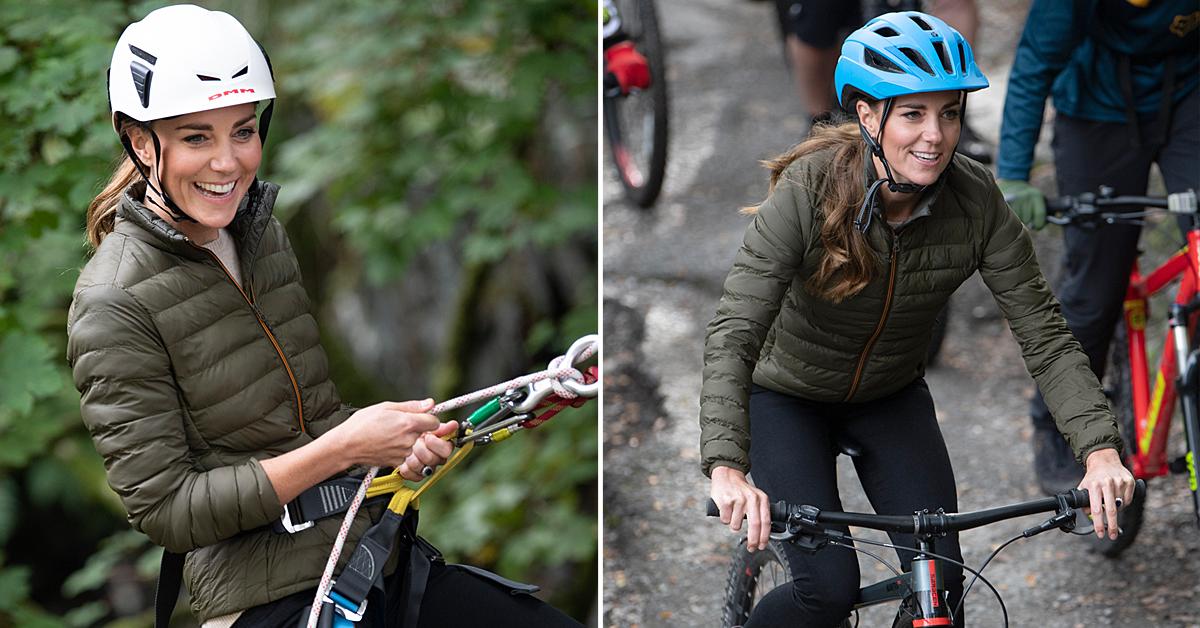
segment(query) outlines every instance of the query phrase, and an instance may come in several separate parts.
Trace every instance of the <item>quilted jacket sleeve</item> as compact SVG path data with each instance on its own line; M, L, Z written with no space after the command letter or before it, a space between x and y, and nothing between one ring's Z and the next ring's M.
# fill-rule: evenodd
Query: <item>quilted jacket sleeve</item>
M750 432L748 406L751 377L769 329L777 316L784 296L804 256L806 237L812 222L808 196L788 175L793 173L789 169L757 213L745 232L744 239L725 282L717 313L707 327L700 409L702 471L709 476L714 466L727 466L749 472Z
M1106 448L1121 449L1122 441L1107 400L1083 350L1070 331L1061 315L1057 299L1052 294L1039 268L1029 232L1004 202L999 190L989 181L988 199L985 205L985 243L980 273L1010 325L1012 333L1019 343L1026 366L1040 388L1059 429L1067 439L1080 463L1093 451Z
M185 436L183 412L168 357L149 314L122 288L108 283L83 288L76 292L68 322L68 360L72 367L75 385L81 394L81 414L107 470L107 482L120 497L133 527L170 551L181 552L215 543L243 531L266 525L283 512L270 482L258 460L202 472L193 466Z

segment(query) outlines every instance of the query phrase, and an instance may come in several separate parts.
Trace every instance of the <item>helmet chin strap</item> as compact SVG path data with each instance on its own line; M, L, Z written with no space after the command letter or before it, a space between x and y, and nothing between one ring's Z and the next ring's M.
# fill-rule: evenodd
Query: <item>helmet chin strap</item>
M855 227L865 234L869 228L874 212L871 211L882 184L886 183L889 190L894 193L918 193L923 191L929 186L910 183L900 183L896 181L882 147L882 137L885 123L895 98L886 98L884 102L884 106L877 135L873 138L860 120L859 125L860 131L872 155L878 158L883 166L887 178L876 179L869 187L854 220ZM965 116L966 92L962 92L959 116L960 128L964 124ZM939 178L946 173L944 168ZM958 149L956 144L954 150Z
M150 189L154 191L161 203L154 201L156 205L167 211L176 222L198 222L193 218L185 213L164 190L160 190L154 186L145 168L133 150L127 134L122 134L121 142L127 154L130 158ZM150 133L154 144L158 171L163 173L161 144L156 134L151 129ZM147 194L147 202L152 200Z

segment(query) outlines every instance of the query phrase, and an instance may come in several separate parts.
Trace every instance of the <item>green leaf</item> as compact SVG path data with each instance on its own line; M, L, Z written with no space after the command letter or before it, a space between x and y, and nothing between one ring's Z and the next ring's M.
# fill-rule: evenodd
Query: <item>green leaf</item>
M19 52L13 48L5 46L0 46L0 74L6 73L16 66L20 59Z
M59 390L61 379L53 363L52 351L47 343L40 336L19 332L9 332L0 337L0 410L7 409L20 414L27 414L31 409L36 398L52 394Z

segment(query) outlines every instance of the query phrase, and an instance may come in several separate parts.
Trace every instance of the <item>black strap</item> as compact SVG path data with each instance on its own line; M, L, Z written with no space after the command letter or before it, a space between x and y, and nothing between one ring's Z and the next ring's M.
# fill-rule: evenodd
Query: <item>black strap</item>
M362 536L349 561L338 576L332 590L341 596L361 606L362 601L366 599L372 587L381 582L382 571L395 543L396 537L405 518L390 510L386 510L378 523L373 526Z
M344 476L320 483L306 490L285 505L293 525L300 525L344 513L361 485L362 477ZM273 522L273 529L279 533L285 532L281 520ZM391 498L386 495L368 499L365 504Z
M186 553L174 553L164 549L160 566L160 571L155 592L155 628L168 628L170 621L178 599L182 583L182 573Z
M421 603L427 584L432 562L427 554L417 544L411 550L407 576L405 582L403 598L405 602L404 619L403 628L415 628L418 624Z

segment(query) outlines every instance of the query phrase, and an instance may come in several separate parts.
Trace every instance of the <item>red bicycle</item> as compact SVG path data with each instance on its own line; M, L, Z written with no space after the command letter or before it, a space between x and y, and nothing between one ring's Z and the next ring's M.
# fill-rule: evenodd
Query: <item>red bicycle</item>
M1048 221L1058 224L1096 225L1101 224L1140 224L1151 214L1165 212L1179 217L1186 230L1186 246L1148 273L1143 273L1135 260L1124 299L1124 323L1116 330L1105 384L1125 442L1124 460L1136 478L1146 480L1172 473L1187 473L1197 522L1200 527L1200 494L1197 490L1196 452L1200 450L1200 351L1195 333L1200 304L1200 216L1197 212L1197 194L1192 190L1167 196L1114 196L1112 188L1101 187L1098 192L1047 201ZM1146 349L1146 334L1150 297L1174 286L1178 285L1167 316L1168 329L1155 378L1151 387ZM1120 535L1115 541L1096 539L1098 551L1107 556L1116 556L1133 542L1143 521L1144 503L1137 501L1119 512ZM1185 436L1184 453L1172 458L1168 442L1177 399L1181 410Z

